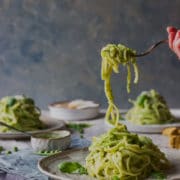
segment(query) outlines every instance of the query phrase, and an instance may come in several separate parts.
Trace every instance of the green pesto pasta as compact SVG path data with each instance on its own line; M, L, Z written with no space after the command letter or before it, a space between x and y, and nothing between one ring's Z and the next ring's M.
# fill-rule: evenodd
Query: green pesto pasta
M169 167L169 162L166 158L163 152L161 152L157 146L153 144L150 138L131 133L127 130L126 126L119 123L119 119L120 115L119 110L115 104L110 81L111 76L113 72L118 73L119 71L119 65L123 65L127 67L127 91L130 92L131 75L131 71L130 66L132 64L134 68L135 78L133 83L138 83L138 69L136 63L135 55L135 51L132 50L122 45L116 45L110 44L102 49L101 53L102 59L101 76L104 81L104 88L106 96L108 100L109 105L106 114L106 120L110 123L116 127L112 129L106 133L98 137L94 137L91 145L89 148L89 153L86 159L86 168L89 175L98 179L99 180L142 180L149 176L153 172L163 171L165 169Z
M131 102L133 105L133 107L128 111L126 115L126 119L134 123L135 124L143 125L148 124L161 124L170 123L176 120L170 112L166 102L162 96L157 92L155 90L151 90L149 91L145 91L140 94L136 99L135 101L131 101Z
M99 180L112 180L116 179L121 180L142 180L149 176L152 172L157 171L162 171L169 167L169 163L164 154L159 149L156 145L153 144L150 138L142 136L128 132L128 131L124 125L118 125L99 137L94 137L92 144L89 148L90 152L86 158L86 167L89 175L98 179Z
M139 82L138 81L138 69L135 56L133 56L137 53L135 51L120 44L117 45L113 44L108 44L108 45L103 48L102 47L101 54L102 59L101 72L101 77L103 81L104 79L104 86L105 94L107 98L108 102L108 108L106 114L106 120L110 123L114 125L116 125L117 124L120 117L120 113L118 108L115 104L111 86L111 76L113 72L115 73L119 73L119 66L121 65L126 66L127 70L127 90L128 94L130 92L131 76L131 64L133 67L135 75L134 82L135 83Z
M46 126L40 121L39 116L40 118L40 111L35 105L33 100L24 96L9 96L2 98L0 101L0 120L5 123L16 128L20 130L29 131L40 129L42 129ZM0 126L0 132L6 132L10 130L9 128L2 126Z

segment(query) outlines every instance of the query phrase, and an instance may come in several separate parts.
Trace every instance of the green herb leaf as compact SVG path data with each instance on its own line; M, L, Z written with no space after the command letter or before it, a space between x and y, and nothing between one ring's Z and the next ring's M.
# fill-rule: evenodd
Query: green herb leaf
M91 127L91 125L86 123L78 123L80 124L74 123L70 123L66 125L68 126L67 127L74 130L75 131L79 133L80 133L82 139L83 137L82 133L83 135L84 133L84 129L87 128Z
M7 105L10 107L12 106L16 103L16 99L14 98L9 98L8 103L7 101Z
M153 172L151 175L152 178L156 180L166 180L167 179L166 175L162 172Z
M80 175L84 174L87 174L87 170L80 164L77 162L63 162L59 164L58 163L58 168L59 168L61 172L72 174L82 174Z

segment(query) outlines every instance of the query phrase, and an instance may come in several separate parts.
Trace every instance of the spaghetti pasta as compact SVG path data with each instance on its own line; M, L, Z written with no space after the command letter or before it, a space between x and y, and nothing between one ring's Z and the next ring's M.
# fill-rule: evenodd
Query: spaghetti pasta
M162 96L156 91L155 90L151 90L149 91L145 91L140 94L136 99L135 101L130 101L133 105L133 107L128 111L126 115L126 119L134 123L135 124L143 125L148 124L161 124L170 123L174 121L175 121L175 117L170 112L166 102Z
M44 128L46 126L39 120L40 114L40 110L35 106L34 101L30 98L24 97L26 96L22 96L18 95L20 96L9 96L5 97L0 100L0 120L7 124L16 128L20 130L29 131L40 129ZM9 128L2 126L0 128L0 132L5 132L9 131Z
M135 56L136 52L135 51L120 44L117 45L113 44L108 44L108 45L103 48L102 47L101 54L102 60L101 73L101 77L104 82L105 95L106 95L108 102L108 108L106 114L106 119L109 123L117 125L118 122L120 117L120 113L118 108L115 104L111 86L111 79L110 79L113 72L115 73L119 73L119 66L122 65L127 67L127 90L128 94L130 92L131 76L131 63L133 66L134 72L135 74L134 83L138 83L138 69Z
M141 180L145 178L150 175L154 171L161 171L169 167L169 163L164 154L159 150L157 146L153 144L150 138L143 136L139 136L135 134L129 132L124 125L119 125L99 137L94 137L92 144L89 148L90 152L86 158L86 167L89 175L98 179L99 180L115 180L113 179L122 180Z

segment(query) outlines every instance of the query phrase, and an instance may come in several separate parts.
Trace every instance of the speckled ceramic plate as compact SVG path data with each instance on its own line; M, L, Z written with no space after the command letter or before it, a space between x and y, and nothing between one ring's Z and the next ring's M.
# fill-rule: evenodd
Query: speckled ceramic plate
M86 164L85 163L85 159L88 153L88 149L87 148L83 148L83 149L70 150L66 151L41 159L38 164L38 167L41 172L46 175L50 178L54 180L94 180L94 178L92 178L86 175L79 175L63 173L57 167L60 162L69 161L77 161L82 165Z
M66 161L74 161L78 162L83 165L85 164L85 159L88 153L87 147L82 149L70 150L47 157L44 158L39 161L38 166L38 167L41 172L49 177L49 179L56 180L95 180L95 178L92 178L86 175L75 175L64 173L61 172L57 167L59 163ZM161 149L167 156L172 165L172 168L167 171L167 179L170 180L179 180L180 178L180 151L172 149L166 148L162 149ZM150 179L151 178L147 179L150 180Z
M41 119L42 123L43 121L47 126L47 128L42 130L32 131L28 132L32 134L32 135L36 133L41 133L42 131L42 133L55 130L61 129L65 125L64 121L58 121L58 123L53 120L55 119L47 117L43 113L40 119ZM9 131L9 132L0 133L0 139L23 139L30 138L30 136L17 132L13 131Z

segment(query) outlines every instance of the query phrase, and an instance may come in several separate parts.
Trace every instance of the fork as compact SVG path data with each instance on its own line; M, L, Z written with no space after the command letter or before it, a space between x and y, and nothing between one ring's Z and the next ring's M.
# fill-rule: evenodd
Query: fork
M166 39L164 40L162 40L154 44L148 49L144 52L143 53L135 54L135 57L140 57L145 56L152 52L153 50L154 49L161 44L166 43L168 43L168 40Z
M7 127L14 130L22 133L27 136L32 136L32 134L28 132L18 129L7 124L1 121L0 120L0 125Z

